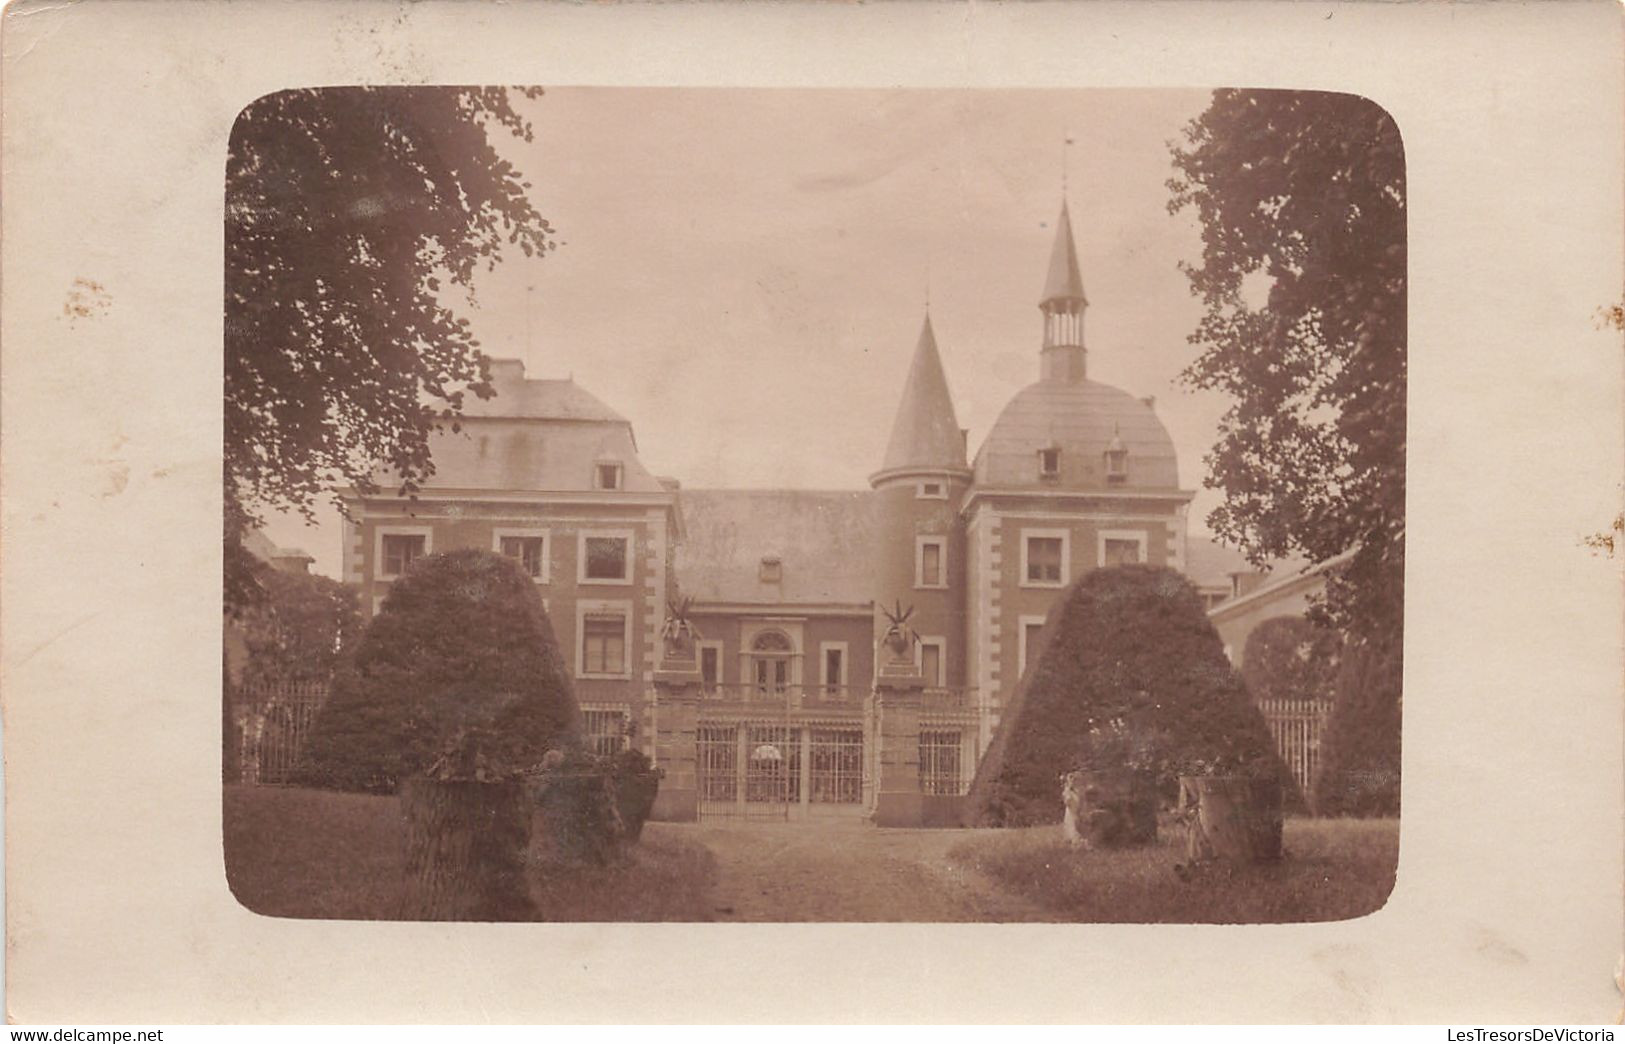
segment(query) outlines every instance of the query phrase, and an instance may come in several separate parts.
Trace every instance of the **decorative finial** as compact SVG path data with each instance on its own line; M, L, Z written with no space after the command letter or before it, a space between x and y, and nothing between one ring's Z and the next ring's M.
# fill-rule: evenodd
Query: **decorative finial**
M1076 142L1071 132L1066 132L1063 137L1062 160L1062 192L1064 203L1068 190L1068 171L1069 147Z

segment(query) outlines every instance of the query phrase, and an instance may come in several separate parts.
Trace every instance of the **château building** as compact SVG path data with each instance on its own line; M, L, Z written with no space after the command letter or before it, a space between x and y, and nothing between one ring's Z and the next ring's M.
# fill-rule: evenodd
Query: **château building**
M414 500L350 493L343 568L372 612L418 556L476 546L513 556L534 579L573 671L588 734L602 750L630 744L680 766L664 783L669 814L861 815L875 812L888 780L910 772L920 798L889 821L948 821L1037 643L1041 625L1056 595L1087 569L1135 561L1188 570L1187 509L1193 493L1181 485L1174 445L1149 399L1089 378L1085 294L1068 212L1063 204L1038 305L1042 320L1034 340L1034 381L1011 399L972 456L958 419L929 315L922 325L887 443L864 491L687 489L644 468L630 421L570 380L528 379L519 360L493 363L494 398L468 402L459 432L437 435L431 447L437 473ZM906 716L890 715L876 695L878 644L890 610L910 609L919 691ZM662 623L680 598L695 629L695 698L677 705L662 682ZM1222 599L1231 581L1224 575L1197 577L1199 588Z

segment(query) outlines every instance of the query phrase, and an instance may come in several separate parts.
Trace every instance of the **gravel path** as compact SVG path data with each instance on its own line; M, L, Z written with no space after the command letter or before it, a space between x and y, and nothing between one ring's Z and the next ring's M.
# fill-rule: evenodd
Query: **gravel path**
M987 878L948 861L946 851L976 831L944 829L884 829L855 824L794 824L746 825L705 823L683 828L684 836L712 850L719 868L714 895L714 916L718 921L931 922L968 921L998 922L1051 920L1028 901L1003 893Z

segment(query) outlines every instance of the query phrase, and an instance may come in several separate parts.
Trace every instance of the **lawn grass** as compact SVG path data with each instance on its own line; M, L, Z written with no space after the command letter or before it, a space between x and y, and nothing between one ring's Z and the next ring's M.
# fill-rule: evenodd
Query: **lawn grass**
M224 795L224 850L227 879L233 893L247 909L269 916L305 918L390 919L397 917L403 886L403 825L395 798L301 789L227 786ZM659 824L651 822L623 864L607 868L577 868L537 863L531 875L531 892L541 921L693 921L711 919L710 890L716 869L709 851Z
M1219 864L1202 867L1186 882L1173 869L1185 860L1183 832L1164 828L1157 844L1141 848L1086 851L1069 847L1061 840L1058 826L985 832L948 850L949 859L983 874L1068 921L1127 923L1274 923L1342 920L1362 916L1382 907L1394 886L1399 834L1397 819L1353 820L1288 819L1284 833L1285 858L1277 864L1233 868Z

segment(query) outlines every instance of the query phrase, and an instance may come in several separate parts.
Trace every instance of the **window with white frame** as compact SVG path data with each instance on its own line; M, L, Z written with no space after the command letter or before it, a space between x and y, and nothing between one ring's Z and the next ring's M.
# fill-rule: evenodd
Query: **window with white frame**
M1101 568L1129 564L1143 564L1147 561L1146 547L1147 539L1145 533L1136 531L1104 531L1099 534L1098 561Z
M630 716L627 710L619 708L583 708L581 713L584 739L587 749L598 755L616 755L629 747Z
M940 588L947 586L945 555L945 539L938 537L917 537L915 587L920 588Z
M719 641L700 641L697 645L702 686L705 691L715 691L724 681L722 671L723 643Z
M426 527L379 527L377 533L375 574L381 579L392 579L403 575L414 561L430 553L432 529Z
M946 639L941 637L921 637L917 646L918 668L926 686L939 687L944 684L946 661L945 651L946 647Z
M549 579L549 563L547 531L542 529L497 527L493 531L493 550L500 554L515 559L526 573L539 583L546 583Z
M1070 573L1069 558L1070 534L1065 530L1022 530L1021 585L1033 587L1061 587Z
M823 642L820 646L820 681L826 693L830 695L838 695L847 683L846 663L847 659L848 642Z
M595 603L578 604L579 638L578 675L585 677L628 677L630 673L629 647L629 608Z
M623 487L624 469L620 462L610 461L598 461L594 467L594 488L600 490L619 490Z
M1019 642L1018 657L1018 673L1024 677L1030 663L1034 662L1041 651L1041 637L1046 618L1042 616L1024 615L1018 619L1018 638Z
M773 695L786 693L792 681L792 662L795 651L794 643L786 634L775 629L758 632L751 642L751 670L752 680L758 694Z
M578 581L588 584L619 583L629 582L631 578L632 540L630 532L606 532L602 533L584 533L580 535L578 553Z

